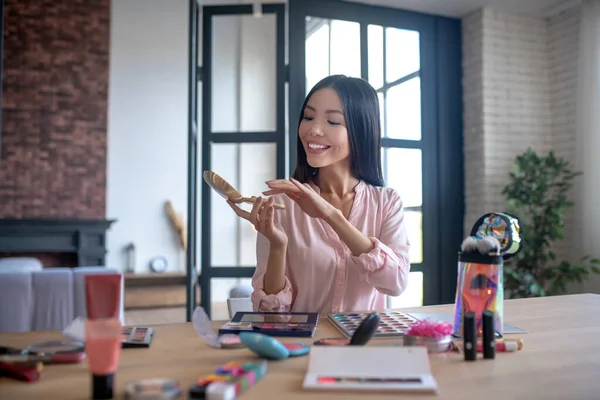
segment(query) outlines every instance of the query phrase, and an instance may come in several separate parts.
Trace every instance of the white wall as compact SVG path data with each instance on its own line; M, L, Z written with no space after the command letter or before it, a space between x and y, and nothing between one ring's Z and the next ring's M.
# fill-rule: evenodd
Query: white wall
M109 232L107 264L123 270L127 269L124 248L132 241L136 246L136 273L149 272L148 263L153 256L161 255L167 257L170 271L185 270L185 254L164 210L165 201L170 200L185 219L187 209L188 1L134 0L113 0L111 12L111 38L108 152L107 217L118 219ZM212 126L214 131L270 131L276 129L275 56L275 15L264 15L261 19L250 16L219 16L214 19L213 107ZM270 144L251 144L239 145L221 144L212 147L213 169L247 196L258 195L267 188L264 181L275 178L275 146ZM212 265L217 266L255 265L255 249L256 233L249 223L238 218L221 197L212 192ZM213 279L213 301L222 301L228 297L228 291L236 281ZM210 4L231 4L237 1L217 1ZM200 86L198 110L202 107Z
M465 160L466 204L465 231L469 232L476 219L486 212L505 209L506 200L500 193L508 181L508 173L512 169L514 157L529 146L545 152L551 133L546 21L508 14L488 9L484 9L463 19L465 79L464 83L465 119Z
M131 241L136 247L136 272L149 272L148 263L152 257L161 255L167 258L170 270L184 270L185 256L164 209L164 201L171 200L176 210L185 214L187 191L187 36L187 2L183 0L165 2L161 0L114 0L111 4L111 38L108 129L107 218L118 219L107 235L107 265L125 270L127 266L124 249Z

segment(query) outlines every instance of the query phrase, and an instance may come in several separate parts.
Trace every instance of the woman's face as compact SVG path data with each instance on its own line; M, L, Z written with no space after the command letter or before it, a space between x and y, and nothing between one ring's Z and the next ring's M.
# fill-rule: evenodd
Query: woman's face
M328 88L324 88L313 93L306 105L302 121L299 127L299 136L306 152L308 164L314 168L321 168L347 160L350 155L350 147L346 125L341 102L335 90Z

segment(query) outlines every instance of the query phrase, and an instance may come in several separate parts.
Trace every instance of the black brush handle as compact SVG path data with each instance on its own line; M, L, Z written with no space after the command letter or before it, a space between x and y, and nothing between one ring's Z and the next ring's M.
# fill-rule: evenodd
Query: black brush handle
M349 345L365 345L372 338L376 331L379 325L380 320L380 316L377 312L373 312L365 318L357 328L354 333L350 341Z

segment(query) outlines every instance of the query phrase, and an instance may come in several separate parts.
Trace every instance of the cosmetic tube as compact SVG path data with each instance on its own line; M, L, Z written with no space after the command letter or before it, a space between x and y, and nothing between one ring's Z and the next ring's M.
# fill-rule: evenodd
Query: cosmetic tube
M122 274L99 274L97 275L85 275L85 281L86 303L87 319L118 319L120 313Z
M97 320L87 320L85 328L86 341L85 346L90 371L92 375L92 399L113 399L114 374L118 366L121 349L121 331L122 327L119 319L99 319Z
M476 330L476 315L472 312L465 312L463 325L464 333L463 343L464 349L464 357L465 361L474 361L477 359L476 346L477 342L476 341L477 337Z
M488 310L482 312L483 330L483 349L484 359L494 359L496 354L495 330L494 323L494 313Z

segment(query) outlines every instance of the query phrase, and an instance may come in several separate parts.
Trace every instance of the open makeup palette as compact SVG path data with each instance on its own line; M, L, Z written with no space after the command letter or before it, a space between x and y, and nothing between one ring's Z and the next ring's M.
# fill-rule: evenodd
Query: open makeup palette
M394 310L385 310L380 313L380 319L379 326L373 336L375 338L396 337L400 337L404 336L404 331L412 324L419 320L409 314ZM359 312L353 313L340 313L328 314L328 318L333 324L346 338L350 338L354 333L360 324L370 313L368 312Z
M122 348L139 348L150 347L152 340L154 329L147 327L123 327L121 339L122 343Z
M318 323L318 313L297 313L293 312L287 313L265 312L237 312L231 320L223 325L219 330L219 335L228 334L238 334L245 331L252 331L271 336L290 337L313 337Z

